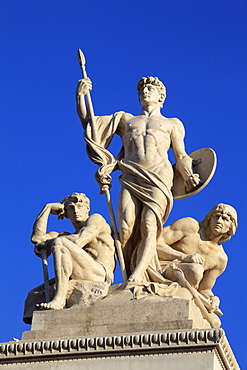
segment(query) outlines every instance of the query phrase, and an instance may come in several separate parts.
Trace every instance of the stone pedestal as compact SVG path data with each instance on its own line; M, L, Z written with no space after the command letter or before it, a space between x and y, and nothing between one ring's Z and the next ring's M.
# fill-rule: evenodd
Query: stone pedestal
M112 369L124 370L131 369L153 370L164 368L173 370L202 370L239 369L223 330L210 328L208 322L202 318L200 311L192 301L188 291L184 288L180 288L179 296L171 297L168 292L162 293L157 288L153 289L159 294L143 294L143 290L130 285L126 286L112 287L108 296L89 307L81 304L67 309L56 311L38 311L34 312L31 330L23 333L22 341L17 342L1 343L0 348L0 365L21 369L48 369L69 370L82 368L91 370Z

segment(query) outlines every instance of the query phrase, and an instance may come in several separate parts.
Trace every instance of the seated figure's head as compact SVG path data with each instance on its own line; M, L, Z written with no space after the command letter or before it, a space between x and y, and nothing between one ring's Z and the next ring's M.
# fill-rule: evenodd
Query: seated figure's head
M60 215L59 214L59 219L63 219L64 217L69 218L68 212L70 207L80 206L86 214L87 216L88 217L90 209L90 201L84 193L79 193L75 192L70 195L67 196L63 199L61 203L64 205L64 213Z
M155 86L160 96L159 103L160 101L160 108L162 108L166 97L166 88L162 82L156 77L149 76L147 77L142 77L138 83L137 86L139 102L140 102L140 96L141 92L145 86L151 85Z
M238 226L237 221L237 213L235 209L231 206L226 204L220 203L213 207L211 211L207 214L203 221L203 225L205 229L210 228L212 228L212 223L211 221L213 217L221 216L222 219L225 224L225 225L229 225L229 227L227 231L223 233L222 232L222 236L219 241L222 242L229 240L230 240L231 236L235 234ZM222 231L224 226L219 225L218 229L220 233L220 230L222 226Z

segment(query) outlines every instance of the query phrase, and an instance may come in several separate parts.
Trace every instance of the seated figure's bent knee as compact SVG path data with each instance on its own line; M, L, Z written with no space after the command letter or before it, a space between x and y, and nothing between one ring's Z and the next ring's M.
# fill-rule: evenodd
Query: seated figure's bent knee
M52 253L54 253L56 251L60 250L62 253L67 252L67 248L63 245L63 238L61 237L59 237L55 239L52 249Z
M202 265L197 263L192 263L191 266L191 282L197 289L198 287L198 286L203 277L204 271L204 269Z

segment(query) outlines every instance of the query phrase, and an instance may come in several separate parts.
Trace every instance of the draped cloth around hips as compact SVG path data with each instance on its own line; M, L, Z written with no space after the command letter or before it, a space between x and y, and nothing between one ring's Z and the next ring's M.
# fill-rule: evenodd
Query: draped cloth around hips
M161 178L154 172L145 168L134 162L125 159L121 159L118 164L118 168L124 173L120 176L119 180L123 187L127 189L130 193L144 205L145 205L152 210L156 217L157 227L157 238L159 237L164 223L167 219L172 208L173 202L172 193ZM135 222L133 232L131 237L125 246L124 255L126 262L129 266L129 271L127 270L128 275L133 271L136 265L136 257L138 252L138 248L141 248L140 242L141 238L140 232L141 214L140 214ZM143 278L144 281L154 281L163 282L163 278L160 274L161 270L157 254L156 252L153 260Z

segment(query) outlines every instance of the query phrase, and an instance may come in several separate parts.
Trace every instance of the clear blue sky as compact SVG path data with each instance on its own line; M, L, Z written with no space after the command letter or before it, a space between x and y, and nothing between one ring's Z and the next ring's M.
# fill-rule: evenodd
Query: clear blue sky
M185 126L187 152L206 147L214 148L218 157L218 165L214 178L204 190L193 197L175 202L168 224L182 217L190 216L202 221L205 214L218 202L229 203L237 209L239 216L239 228L236 235L224 245L229 258L228 268L217 282L213 292L221 297L222 325L242 369L246 368L246 301L246 244L245 240L246 194L246 98L247 66L246 37L247 2L243 0L210 0L206 1L184 0L85 1L45 0L0 0L0 9L1 133L1 228L0 279L1 283L0 328L0 342L9 341L14 337L21 338L21 332L30 328L22 322L23 304L28 291L42 282L41 261L33 253L33 246L29 240L33 222L45 203L58 201L74 191L85 192L91 199L91 212L100 212L108 219L104 196L100 195L94 179L95 166L87 159L80 123L75 110L75 88L81 75L77 60L77 48L81 48L86 56L88 73L94 84L92 96L96 114L101 115L123 110L137 115L140 109L136 92L136 84L140 77L150 75L158 76L167 86L167 100L163 109L164 116L181 118ZM67 220L57 222L55 215L50 222L50 230L72 230ZM116 207L119 185L114 174L112 196ZM116 139L111 150L116 152L121 143ZM118 271L114 282L121 282L121 277Z

